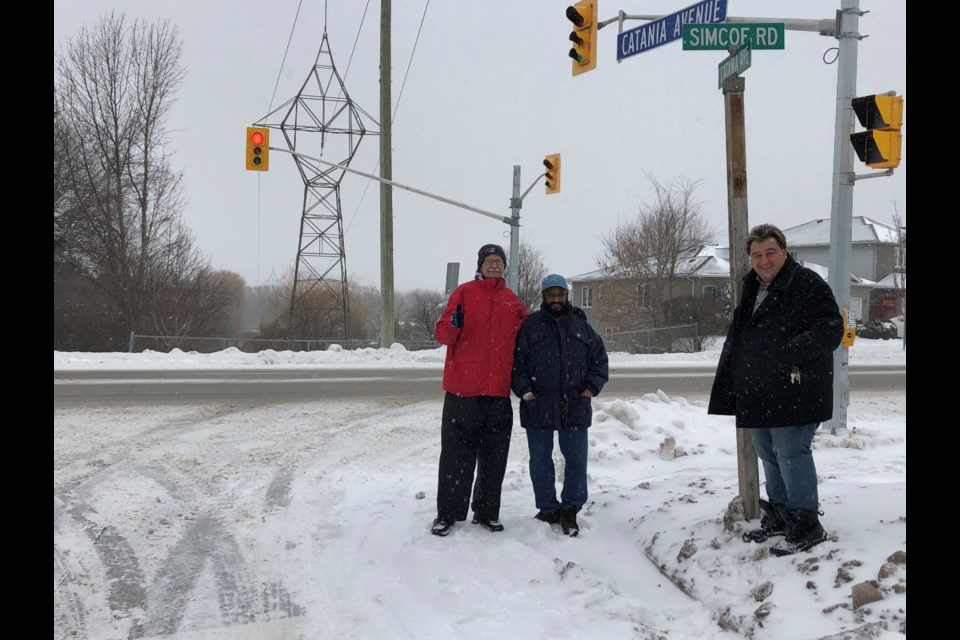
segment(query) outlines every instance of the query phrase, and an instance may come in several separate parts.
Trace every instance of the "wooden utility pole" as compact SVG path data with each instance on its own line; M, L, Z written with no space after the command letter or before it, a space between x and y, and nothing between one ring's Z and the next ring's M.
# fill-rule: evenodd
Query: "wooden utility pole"
M392 185L381 181L380 188L381 232L381 311L382 318L380 348L389 348L394 342L395 335L394 318L393 228L392 203ZM383 180L392 181L391 122L391 0L381 0L380 78L380 175Z
M723 80L725 115L727 165L729 257L731 280L731 302L735 307L741 296L741 283L749 268L748 259L743 244L748 232L744 95L745 80L737 74ZM744 516L751 520L759 517L759 482L758 459L752 444L751 430L736 428L739 492L744 502Z

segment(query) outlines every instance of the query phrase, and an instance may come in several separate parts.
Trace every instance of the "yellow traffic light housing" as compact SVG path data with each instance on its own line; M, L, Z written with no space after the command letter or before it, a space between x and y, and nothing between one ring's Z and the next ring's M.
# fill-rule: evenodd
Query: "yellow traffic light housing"
M576 76L587 71L593 70L597 64L597 35L598 31L597 18L597 0L583 0L566 8L566 16L573 24L573 29L568 38L574 44L568 54L572 59L572 75Z
M545 194L552 194L559 193L560 189L560 153L547 155L543 162L546 169L545 180Z
M895 95L871 95L851 99L851 105L859 121L868 130L851 134L850 139L860 160L871 168L896 168L901 162L903 97Z
M269 129L262 127L247 127L246 132L246 169L254 171L267 171L269 168Z

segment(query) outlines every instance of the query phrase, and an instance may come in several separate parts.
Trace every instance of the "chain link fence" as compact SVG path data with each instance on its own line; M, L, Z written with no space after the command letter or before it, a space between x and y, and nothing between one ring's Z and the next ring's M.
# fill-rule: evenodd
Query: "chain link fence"
M133 353L149 350L161 352L168 352L175 348L185 352L212 353L232 347L244 352L253 353L267 350L284 351L308 351L327 350L332 345L338 345L344 349L352 350L362 348L380 348L379 340L345 339L275 339L174 336L153 336L130 333L128 352ZM409 351L435 349L440 346L438 342L425 340L396 340Z
M689 353L701 351L705 348L708 337L700 336L697 324L686 324L673 326L622 332L610 333L603 336L607 352L623 352L637 354Z
M142 335L131 332L128 351L132 353L149 350L163 352L179 349L186 352L211 353L232 347L244 352L253 353L267 350L284 351L308 351L327 350L332 345L339 345L342 349L380 348L379 340L345 339L279 339ZM699 335L697 323L667 327L611 333L603 336L607 351L637 354L690 353L704 350L714 338ZM435 349L440 346L438 342L427 340L396 340L409 351Z

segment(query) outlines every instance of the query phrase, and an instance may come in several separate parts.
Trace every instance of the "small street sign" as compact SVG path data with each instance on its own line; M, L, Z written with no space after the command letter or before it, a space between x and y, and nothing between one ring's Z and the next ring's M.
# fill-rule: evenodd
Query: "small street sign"
M683 24L682 29L682 50L728 50L732 47L739 47L749 41L753 50L784 49L784 39L785 27L784 23L726 23L722 24Z
M751 50L751 46L748 40L747 45L742 46L734 53L720 62L718 68L718 88L722 88L725 79L736 74L740 74L751 66L752 61Z
M680 38L682 34L682 26L691 23L720 23L726 21L727 7L727 0L704 0L674 13L618 34L617 41L617 61L621 60L654 48Z

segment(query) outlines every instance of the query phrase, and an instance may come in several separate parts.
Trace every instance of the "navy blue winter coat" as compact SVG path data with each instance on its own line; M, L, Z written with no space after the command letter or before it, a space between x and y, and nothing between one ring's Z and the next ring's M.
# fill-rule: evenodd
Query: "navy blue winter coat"
M590 389L594 396L598 395L608 379L608 358L602 338L589 324L585 314L580 308L569 306L569 326L562 325L548 312L541 309L526 317L518 333L512 375L511 388L519 398L530 391L536 395L536 400L520 402L520 421L523 428L559 429L566 427L589 427L592 422L592 409L591 398L579 395L583 390Z
M736 309L721 353L708 407L708 414L735 415L737 428L756 428L792 426L824 422L833 416L833 353L840 344L843 332L842 319L834 296L828 284L816 273L789 257L768 288L768 294L757 310L753 311L760 281L752 270L744 277L740 304ZM792 382L791 373L799 374L799 382Z

